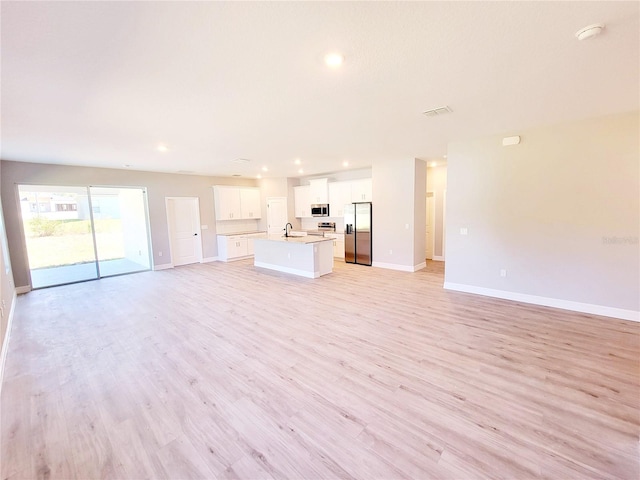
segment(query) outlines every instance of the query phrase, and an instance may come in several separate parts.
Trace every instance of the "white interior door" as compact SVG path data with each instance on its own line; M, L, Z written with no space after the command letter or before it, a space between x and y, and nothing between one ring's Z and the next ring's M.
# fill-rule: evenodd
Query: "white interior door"
M426 259L433 259L434 253L434 242L435 238L434 234L435 214L435 198L433 192L427 192L426 203Z
M285 227L286 223L288 222L287 207L287 197L271 197L267 199L267 216L268 234L274 234L281 233Z
M172 263L176 266L195 263L202 261L202 250L199 209L199 199L196 197L168 197L166 201Z

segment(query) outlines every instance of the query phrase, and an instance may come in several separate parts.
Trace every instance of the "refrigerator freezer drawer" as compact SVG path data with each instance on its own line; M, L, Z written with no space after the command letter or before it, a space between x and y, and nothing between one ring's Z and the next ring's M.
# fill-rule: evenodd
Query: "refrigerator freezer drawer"
M364 232L357 232L356 237L356 255L355 262L359 264L371 266L372 262L371 255L371 235L369 231Z
M350 234L345 233L345 263L355 263L356 260L355 255L355 249L356 245L355 238L355 234L352 233Z

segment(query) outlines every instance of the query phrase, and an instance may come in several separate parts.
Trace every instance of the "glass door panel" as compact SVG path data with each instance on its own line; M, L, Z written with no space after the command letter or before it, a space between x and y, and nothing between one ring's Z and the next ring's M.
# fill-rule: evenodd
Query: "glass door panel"
M87 187L19 185L18 189L30 271L31 275L32 289L71 283L98 278L92 227Z
M150 257L146 203L146 189L139 188L90 187L92 211L95 228L96 245L100 277L104 277L142 271L150 269Z

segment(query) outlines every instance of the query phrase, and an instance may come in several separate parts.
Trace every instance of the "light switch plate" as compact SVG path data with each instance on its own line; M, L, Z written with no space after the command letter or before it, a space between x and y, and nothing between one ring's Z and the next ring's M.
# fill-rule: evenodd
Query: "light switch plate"
M460 234L463 235L468 235L468 229L467 227L463 227L461 228L460 229Z

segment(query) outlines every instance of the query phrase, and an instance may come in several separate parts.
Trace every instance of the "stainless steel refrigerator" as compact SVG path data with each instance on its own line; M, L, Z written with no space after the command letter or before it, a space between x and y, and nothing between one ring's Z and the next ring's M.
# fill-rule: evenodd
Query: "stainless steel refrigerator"
M371 266L372 262L372 206L371 202L359 202L346 205L344 209L345 237L345 262Z

